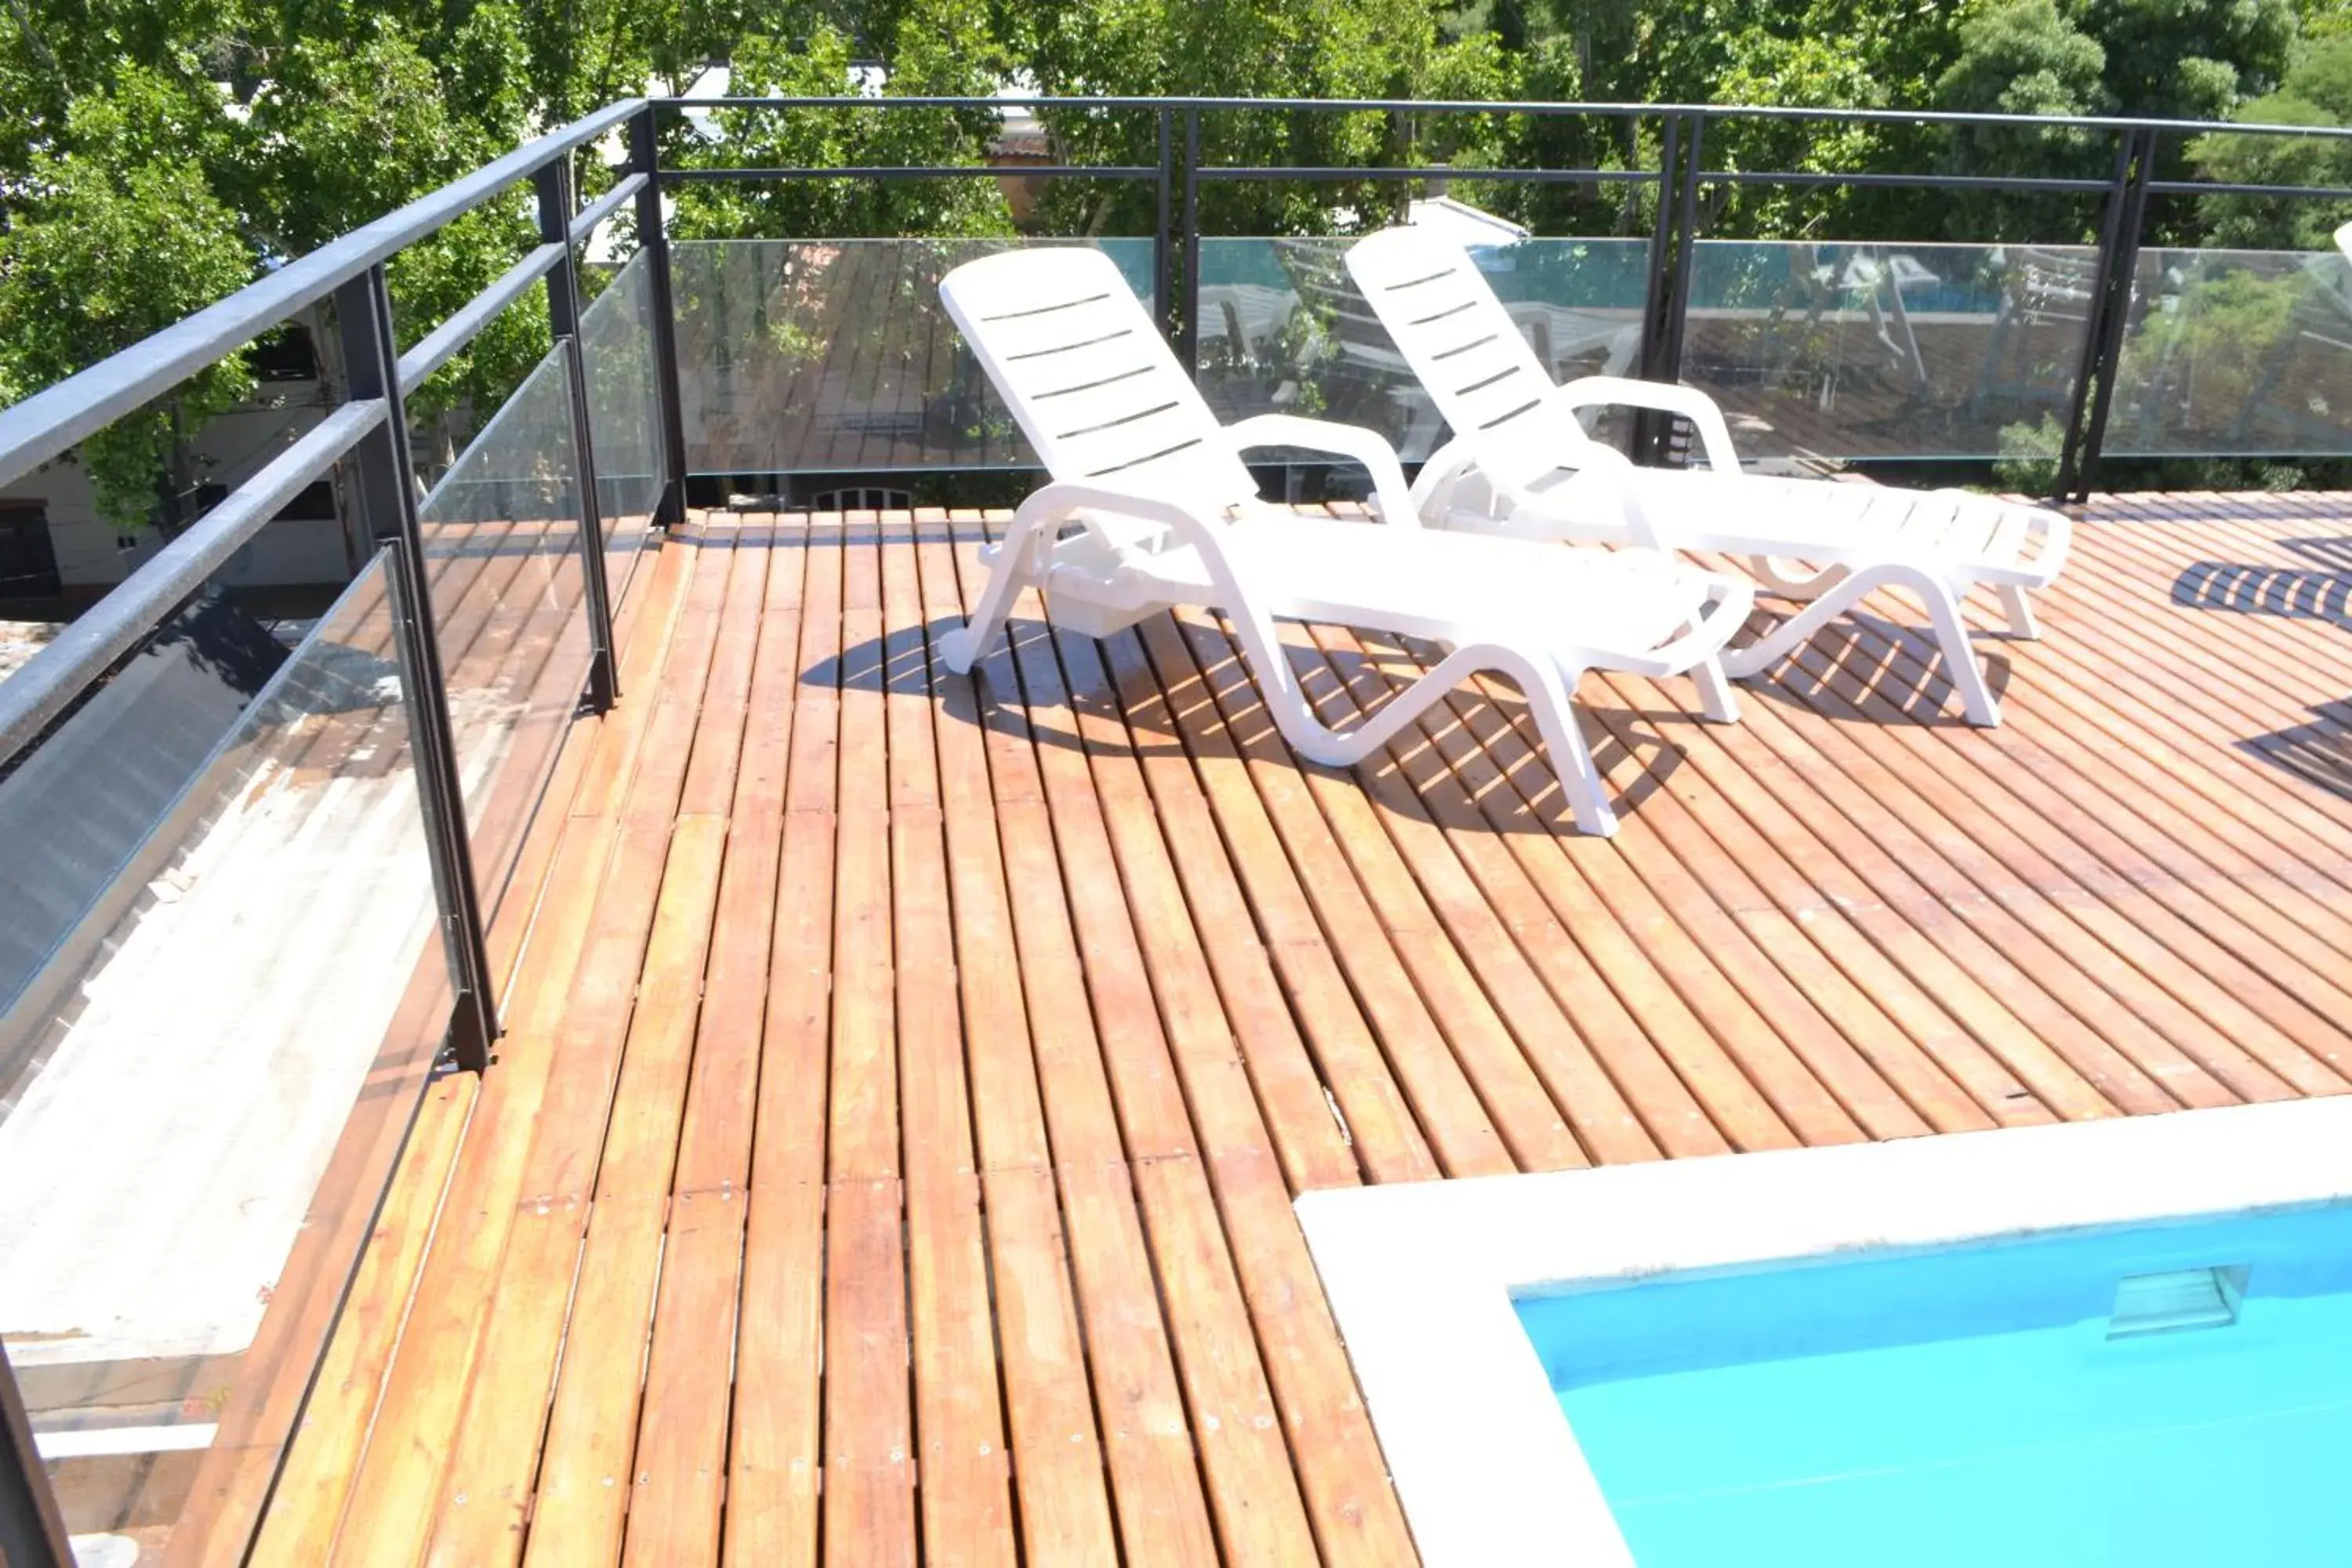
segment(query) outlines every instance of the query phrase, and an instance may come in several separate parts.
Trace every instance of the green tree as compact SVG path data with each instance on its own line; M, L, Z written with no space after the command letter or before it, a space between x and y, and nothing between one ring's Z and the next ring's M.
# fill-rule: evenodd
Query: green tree
M174 112L179 98L151 72L126 67L110 90L81 95L68 108L54 150L32 152L14 184L0 249L0 403L13 402L173 322L243 284L253 260L234 214L213 194L198 159L173 146L190 129ZM193 482L185 457L187 438L209 418L247 397L255 385L240 353L206 368L162 398L86 440L81 449L103 514L125 526L142 521L156 506L160 483L183 491Z
M2187 153L2203 178L2231 184L2352 187L2352 139L2300 138L2213 132L2192 141ZM2321 250L2330 247L2335 228L2352 218L2352 202L2214 195L2198 197L2198 216L2212 241L2228 247ZM2307 47L2277 91L2245 103L2233 117L2250 123L2352 127L2352 31L2328 36Z
M1936 83L1937 107L1966 111L2057 117L2095 114L2104 107L2105 49L2074 25L2051 0L2000 0L1959 24L1957 56ZM2112 171L2114 134L2066 128L1961 126L1949 132L1945 166L1972 175L2104 178ZM2085 239L2095 230L2096 207L2068 196L1974 193L1959 194L1947 207L1952 237L1986 240L2027 238L2053 242Z
M672 232L684 238L818 237L1010 234L1012 219L994 179L964 175L929 181L825 179L695 183L681 193ZM709 140L682 122L672 129L667 158L687 167L982 166L999 123L994 110L719 110L711 118L718 137ZM883 91L889 96L983 96L992 91L1001 59L982 13L950 0L917 0L903 19ZM838 97L849 92L856 53L855 37L822 19L802 37L746 37L733 48L730 92L737 96Z
M2070 0L2070 17L2083 33L2098 41L2105 54L2104 106L2116 113L2158 118L2217 119L2225 117L2242 97L2264 93L2276 86L2288 66L2298 28L2294 0Z
M0 395L12 400L105 357L250 279L516 145L546 111L520 6L507 0L444 7L431 0L374 5L321 0L11 0L0 27L0 84L15 110L0 127ZM153 512L158 493L185 493L193 481L187 442L207 419L251 391L239 357L231 357L81 447L107 517L133 528ZM520 256L536 237L525 200L496 201L396 259L390 273L403 343L414 342ZM422 390L418 412L495 404L547 347L543 304L522 302Z
M1489 34L1442 39L1437 5L1423 0L1037 0L1024 25L1024 57L1042 89L1055 93L1241 97L1491 99L1506 95L1512 78ZM1502 138L1494 122L1453 116L1230 110L1202 116L1202 161L1221 164L1349 166L1464 162L1492 155ZM1203 226L1210 233L1321 233L1349 210L1364 224L1381 221L1403 194L1395 182L1348 184L1251 182L1214 182L1202 192ZM1087 162L1149 163L1156 157L1156 125L1150 114L1064 112L1048 120L1058 146ZM1143 231L1150 194L1132 189L1088 197L1090 215L1078 226Z

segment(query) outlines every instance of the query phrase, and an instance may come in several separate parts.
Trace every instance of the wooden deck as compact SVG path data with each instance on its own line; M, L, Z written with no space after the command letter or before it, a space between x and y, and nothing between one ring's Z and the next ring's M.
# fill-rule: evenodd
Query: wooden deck
M971 680L946 674L932 640L975 595L978 516L702 516L637 574L619 709L575 726L522 864L546 889L520 963L498 1067L431 1090L266 1521L258 1564L1409 1563L1413 1551L1288 1203L1302 1189L1893 1137L2338 1092L2352 1071L2351 496L2138 496L2099 502L2034 645L1990 642L2009 722L1992 733L1955 724L1899 617L1812 647L1724 729L1695 723L1683 683L1589 680L1585 715L1627 820L1610 842L1569 834L1509 692L1468 689L1392 755L1351 773L1297 765L1265 722L1232 644L1211 617L1161 618L1104 644L1052 634L1032 615ZM1318 628L1292 646L1330 713L1381 700L1408 650Z

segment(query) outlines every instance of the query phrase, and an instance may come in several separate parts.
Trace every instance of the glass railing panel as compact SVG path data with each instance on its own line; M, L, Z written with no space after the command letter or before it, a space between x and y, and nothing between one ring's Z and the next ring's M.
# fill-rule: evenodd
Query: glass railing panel
M584 689L591 652L580 554L581 503L569 389L559 351L540 363L434 489L420 509L434 618L448 693L453 735L485 920L494 916L563 735Z
M1711 394L1725 409L1744 459L1770 463L1812 457L1833 459L1982 458L2048 449L2054 458L2080 368L2095 292L2097 253L2086 247L1702 241L1694 249L1681 379Z
M257 1516L448 1021L452 1002L407 735L408 710L377 559L308 628L215 579L0 778L0 1331L69 1527L95 1562L236 1561Z
M964 260L1025 243L1013 240L829 239L689 242L673 245L670 258L688 472L758 482L765 476L1028 468L1035 458L939 303L939 279ZM1091 241L1116 260L1138 293L1150 300L1152 244L1148 238Z
M1212 405L1226 421L1282 411L1366 426L1384 434L1409 462L1425 459L1444 438L1445 424L1345 270L1348 238L1230 237L1202 240L1198 380ZM1506 246L1477 247L1472 256L1555 380L1601 374L1633 374L1637 367L1648 255L1646 239L1531 238Z
M655 377L652 294L648 263L642 253L626 262L581 315L580 336L600 513L607 548L607 580L614 605L622 600L660 497L661 456Z
M2141 251L2103 451L2112 456L2352 455L2352 264L2339 250L2318 253L2153 248Z

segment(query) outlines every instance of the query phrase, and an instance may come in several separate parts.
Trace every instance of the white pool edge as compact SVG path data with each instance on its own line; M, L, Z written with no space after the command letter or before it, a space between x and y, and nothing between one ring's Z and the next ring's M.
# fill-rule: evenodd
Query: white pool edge
M1512 1306L1513 1292L1674 1270L1748 1266L1871 1247L1930 1246L2047 1231L2195 1217L2352 1198L2352 1097L1558 1173L1308 1192L1295 1205L1426 1568L1553 1563L1615 1568L1633 1562Z

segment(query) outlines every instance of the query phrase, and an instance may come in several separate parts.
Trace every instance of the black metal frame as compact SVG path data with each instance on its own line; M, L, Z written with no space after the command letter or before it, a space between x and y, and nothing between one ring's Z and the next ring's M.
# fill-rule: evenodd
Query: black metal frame
M588 388L579 338L580 290L571 232L575 203L568 158L549 163L533 175L541 243L558 245L562 252L547 275L546 295L554 352L562 357L579 485L581 514L578 539L591 647L585 701L597 712L608 711L619 694L599 489L590 427Z
M457 994L446 1047L461 1068L485 1069L499 1028L478 893L425 561L408 431L399 382L390 297L383 263L338 289L334 307L352 397L383 400L387 418L350 454L354 489L373 541L387 554L386 578L395 646L446 952Z
M997 99L958 97L676 98L654 100L643 112L645 149L632 165L656 186L707 182L820 178L905 179L1019 174L1154 180L1158 183L1153 276L1163 290L1161 312L1171 342L1187 366L1198 366L1200 191L1203 183L1246 181L1341 182L1381 177L1470 179L1518 183L1648 184L1656 188L1638 374L1644 379L1675 382L1681 372L1702 186L1839 186L2074 195L2102 198L2098 306L2083 344L2053 497L2062 502L2086 499L2110 410L2137 257L2150 195L2219 194L2329 199L2352 198L2352 189L2153 180L2156 151L2161 135L2213 132L2335 139L2352 137L2344 128L2179 121L2137 118L2020 116L1967 112L1662 104L1192 98L1064 98L1042 95ZM663 169L650 154L656 114L687 109L807 110L1010 108L1154 110L1158 125L1157 165L975 165ZM1217 111L1369 112L1657 120L1661 152L1655 169L1498 169L1426 165L1217 165L1202 162L1202 116ZM1759 120L1828 123L1905 123L2109 132L2118 139L2116 166L2109 179L1706 168L1707 127L1716 122ZM1674 418L1644 410L1633 422L1629 453L1643 463L1670 461ZM1181 184L1174 144L1176 116L1183 121Z
M0 1348L0 1563L10 1568L73 1568L74 1563L63 1518L43 1468L26 1408L5 1350Z

